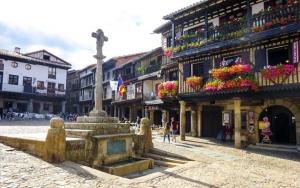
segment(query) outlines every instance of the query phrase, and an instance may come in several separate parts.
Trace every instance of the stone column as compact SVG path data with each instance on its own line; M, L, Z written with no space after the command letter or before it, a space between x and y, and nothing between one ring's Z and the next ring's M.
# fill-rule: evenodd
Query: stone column
M102 73L102 68L103 60L105 57L102 52L102 48L105 41L108 41L108 38L106 37L101 29L98 29L96 32L92 33L92 37L96 38L97 40L96 45L97 43L97 54L94 56L97 60L97 65L95 77L96 82L95 85L95 95L94 97L95 105L94 109L90 112L90 116L106 116L106 112L102 110L102 97L103 93L102 84L103 80Z
M197 115L196 111L197 112L193 107L191 110L191 129L192 137L197 137L197 118L196 113Z
M164 126L166 122L168 122L168 121L167 118L168 120L167 115L167 111L166 110L162 110L162 126Z
M198 105L197 114L198 118L196 119L198 119L197 124L198 122L198 137L201 137L202 135L202 106L200 105Z
M66 101L62 101L61 106L62 104L62 107L61 112L64 113L65 113Z
M33 112L33 99L30 99L28 105L28 112L31 113Z
M236 148L240 149L241 147L241 100L239 98L235 98L234 101L234 114L235 136L235 148Z
M146 118L150 118L147 116L149 116L148 112L148 108L146 106L144 112L145 113L144 116Z
M184 101L179 101L180 105L180 140L183 141L185 140L185 136L186 120L186 102Z
M117 109L115 105L113 107L113 117L118 117L117 114Z
M129 107L129 118L128 118L131 123L133 121L132 112L133 111L132 107Z
M150 122L152 126L154 123L154 110L150 110Z
M40 112L42 114L44 110L43 111L44 107L43 109L44 103L45 102L40 102L39 114Z

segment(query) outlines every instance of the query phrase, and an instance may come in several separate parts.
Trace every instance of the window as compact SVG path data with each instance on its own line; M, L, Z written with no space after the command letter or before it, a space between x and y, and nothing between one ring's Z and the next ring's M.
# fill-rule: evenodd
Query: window
M54 67L49 67L48 72L48 78L55 79L56 79L56 68Z
M140 83L136 84L136 89L135 87L136 93L136 98L141 98L142 96L142 85L143 84Z
M37 81L37 89L44 89L44 81Z
M50 61L50 56L48 55L43 55L43 59L49 61Z
M0 70L4 70L4 65L2 60L0 60Z
M108 70L107 75L107 76L106 80L110 80L110 72Z
M64 89L64 84L58 84L58 91L62 92L66 91Z
M178 72L176 71L172 71L170 72L169 73L169 81L177 81L178 79Z
M105 99L107 98L107 88L106 87L104 88L103 99Z
M48 82L47 87L47 92L51 94L55 94L55 83Z
M9 75L9 79L8 83L14 85L18 85L18 80L19 76L17 75Z
M131 67L127 67L125 70L125 75L131 74Z
M167 46L168 48L172 46L172 38L173 37L169 36L167 38Z
M203 76L204 72L204 68L203 63L195 63L197 64L192 64L192 70L193 76Z
M32 84L32 77L25 77L24 75L23 80L23 86L31 86Z
M90 89L89 94L89 98L93 97L92 96L92 91Z
M283 46L285 47L280 47L269 49L267 49L267 61L268 65L274 66L279 64L290 63L289 55L289 51L287 46Z

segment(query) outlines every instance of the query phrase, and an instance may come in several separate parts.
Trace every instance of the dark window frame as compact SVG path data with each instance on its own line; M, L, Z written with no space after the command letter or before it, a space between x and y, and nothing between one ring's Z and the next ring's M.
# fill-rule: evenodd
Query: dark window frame
M56 67L49 67L48 70L48 78L55 79L56 79Z
M26 86L24 85L29 86L32 86L32 77L29 77L23 76L23 86ZM29 83L30 81L30 85ZM28 84L29 85L27 85L27 84Z
M62 84L58 83L58 91L63 92L65 91L64 84Z
M45 81L37 81L37 89L45 89L44 85L45 87L44 82Z
M13 85L18 85L19 77L18 75L13 75L9 74L9 79L8 84Z

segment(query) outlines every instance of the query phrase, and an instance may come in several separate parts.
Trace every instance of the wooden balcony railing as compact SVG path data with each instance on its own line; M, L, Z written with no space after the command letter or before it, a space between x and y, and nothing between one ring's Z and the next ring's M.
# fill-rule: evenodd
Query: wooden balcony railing
M277 27L280 27L288 24L297 22L299 19L300 4L298 3L291 6L286 5L286 6L281 7L274 10L266 10L253 16L252 19L252 23L253 31L256 32L262 31Z
M255 72L254 75L255 82L257 83L258 89L258 90L261 89L269 87L279 87L290 86L299 84L300 86L300 64L297 64L295 67L295 71L288 76L285 76L283 75L271 81L264 78L263 77L261 72ZM188 94L205 92L203 88L203 85L198 87L199 88L193 88L187 85L185 81L181 81L181 83L179 83L179 94Z
M202 47L202 46L218 42L239 38L251 33L255 33L264 31L288 25L290 24L299 23L300 19L300 3L295 3L292 5L288 5L282 6L272 10L268 9L254 15L250 18L242 17L229 23L225 23L218 26L209 27L207 31L207 38L205 38L205 30L192 34L181 36L181 38L176 40L174 51L176 53L194 48ZM250 24L249 29L247 24L248 20Z

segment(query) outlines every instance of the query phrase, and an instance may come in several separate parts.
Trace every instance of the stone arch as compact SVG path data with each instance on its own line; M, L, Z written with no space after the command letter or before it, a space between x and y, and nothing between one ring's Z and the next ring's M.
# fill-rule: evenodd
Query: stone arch
M264 105L262 106L257 106L255 109L255 122L256 138L256 142L259 142L258 125L259 117L263 110L267 108L275 105L282 106L290 110L290 112L294 115L296 123L296 137L297 145L300 145L300 110L297 105L292 102L288 100L282 99L279 99L275 100L265 100Z

